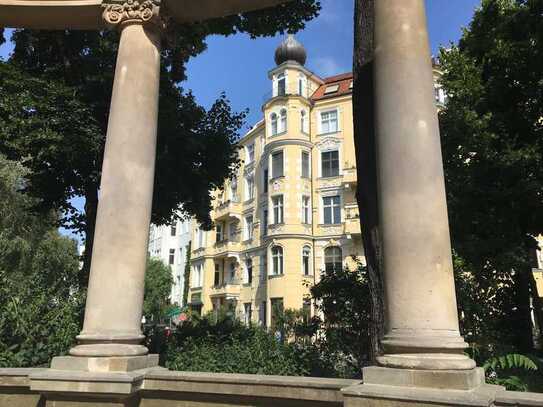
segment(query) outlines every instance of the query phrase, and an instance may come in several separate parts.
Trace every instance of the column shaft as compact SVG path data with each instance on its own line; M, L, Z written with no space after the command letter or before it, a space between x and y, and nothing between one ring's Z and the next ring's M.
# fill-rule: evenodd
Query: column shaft
M444 182L444 177L436 106L434 101L433 76L423 0L377 0L375 4L375 90L378 186L381 235L382 239L386 310L386 333L383 343L386 354L378 360L383 366L437 369L471 369L475 364L462 354L466 345L459 333Z
M140 327L141 322L149 227L152 203L156 146L160 65L159 34L139 23L125 25L121 33L109 119L102 174L93 253L83 329L78 338L79 344L69 352L75 356L125 356L146 354L148 349L141 344L143 337Z

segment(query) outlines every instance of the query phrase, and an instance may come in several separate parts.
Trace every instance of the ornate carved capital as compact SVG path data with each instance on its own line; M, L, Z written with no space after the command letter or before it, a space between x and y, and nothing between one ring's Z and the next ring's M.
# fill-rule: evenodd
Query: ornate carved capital
M104 8L103 17L107 24L113 27L121 26L128 23L139 23L141 24L150 22L163 27L164 22L160 15L160 0L104 0L102 7Z

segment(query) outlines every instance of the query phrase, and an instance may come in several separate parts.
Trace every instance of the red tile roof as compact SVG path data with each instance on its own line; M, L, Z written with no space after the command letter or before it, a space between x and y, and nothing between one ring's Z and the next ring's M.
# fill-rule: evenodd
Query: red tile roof
M350 88L353 78L353 73L342 73L344 74L337 75L323 79L324 84L319 87L314 93L311 98L313 101L319 100L346 95L352 93L352 89ZM339 85L338 91L329 94L325 94L326 88L334 85Z

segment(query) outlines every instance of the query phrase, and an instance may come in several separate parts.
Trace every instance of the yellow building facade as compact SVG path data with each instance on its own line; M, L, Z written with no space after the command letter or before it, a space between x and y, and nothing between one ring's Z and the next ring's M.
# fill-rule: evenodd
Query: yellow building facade
M306 58L305 49L290 35L276 50L276 67L269 72L272 92L262 108L263 118L239 141L241 165L235 178L226 182L223 190L215 193L215 204L211 216L217 228L206 233L197 226L193 229L189 302L192 309L204 314L213 310L228 309L241 319L270 326L274 307L300 309L313 313L313 305L309 297L310 287L319 281L322 271L329 267L348 267L355 270L358 262L365 264L358 210L355 193L357 184L352 105L352 74L348 73L323 79L304 67ZM436 84L436 103L443 103L444 94Z
M322 79L305 68L305 49L290 35L276 51L277 66L269 72L272 94L262 107L264 118L239 141L241 164L236 177L225 184L224 190L216 193L214 209L211 214L216 230L205 232L196 225L193 231L189 301L192 308L203 313L222 308L228 309L244 320L268 326L272 323L272 311L274 307L313 310L309 295L310 286L316 283L325 267L356 267L355 259L364 262L358 211L355 197L356 175L352 107L352 75L348 74Z

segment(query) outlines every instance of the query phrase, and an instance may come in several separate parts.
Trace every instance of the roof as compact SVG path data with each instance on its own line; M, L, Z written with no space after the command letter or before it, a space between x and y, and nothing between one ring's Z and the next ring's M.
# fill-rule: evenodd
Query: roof
M352 72L337 75L322 79L325 83L319 87L314 93L311 98L314 102L315 101L351 94L352 92L351 84L353 80L353 76ZM337 86L336 90L333 89Z

